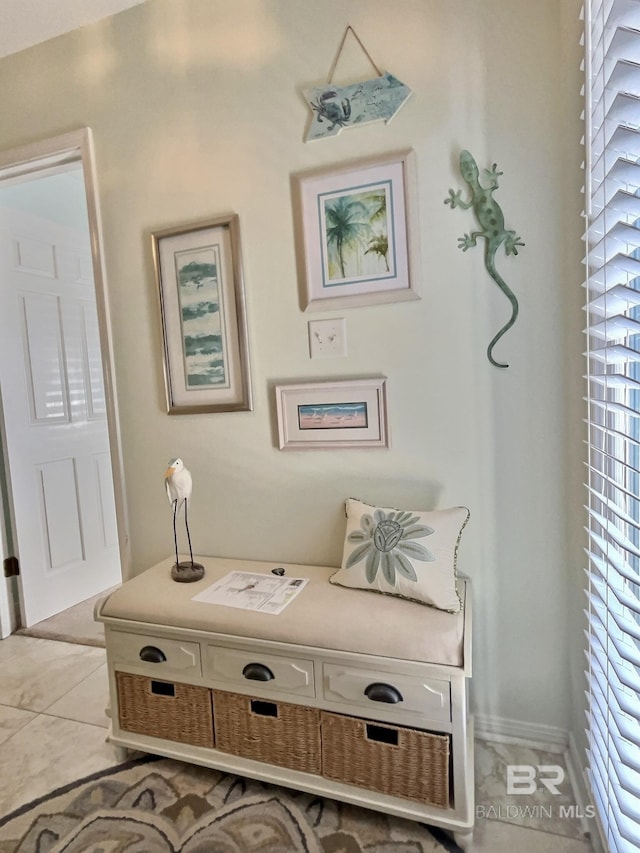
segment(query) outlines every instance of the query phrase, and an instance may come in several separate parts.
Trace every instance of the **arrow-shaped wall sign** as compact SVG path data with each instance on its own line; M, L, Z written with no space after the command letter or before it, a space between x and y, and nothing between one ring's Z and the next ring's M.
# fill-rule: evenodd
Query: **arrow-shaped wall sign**
M346 127L357 126L377 121L389 122L412 94L412 90L389 72L384 72L382 75L343 87L338 87L328 83L321 87L316 87L304 90L303 94L312 112L312 116L304 142L337 135Z

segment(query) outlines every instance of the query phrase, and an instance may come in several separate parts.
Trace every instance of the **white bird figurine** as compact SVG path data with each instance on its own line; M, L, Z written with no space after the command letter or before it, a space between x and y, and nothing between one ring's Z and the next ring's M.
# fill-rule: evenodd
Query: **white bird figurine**
M188 524L188 504L192 491L192 476L180 458L175 458L170 461L167 469L164 474L166 490L169 501L173 508L173 528L176 563L172 576L177 580L196 580L203 576L204 568L200 564L194 563L190 534ZM184 505L185 524L189 547L190 563L180 563L178 553L178 542L176 522L179 510ZM184 573L185 568L192 570Z

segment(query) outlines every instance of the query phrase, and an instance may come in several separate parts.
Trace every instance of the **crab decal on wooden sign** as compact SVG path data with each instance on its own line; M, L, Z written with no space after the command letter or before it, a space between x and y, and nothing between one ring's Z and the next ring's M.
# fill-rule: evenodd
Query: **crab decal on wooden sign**
M389 122L412 94L412 90L389 72L385 72L380 76L342 87L329 84L304 90L303 94L312 112L312 117L304 141L306 142L339 134L343 128L379 121Z

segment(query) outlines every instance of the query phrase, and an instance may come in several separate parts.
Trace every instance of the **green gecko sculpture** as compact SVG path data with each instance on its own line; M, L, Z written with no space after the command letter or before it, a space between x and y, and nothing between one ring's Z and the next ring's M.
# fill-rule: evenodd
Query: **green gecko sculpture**
M489 274L508 298L512 306L512 316L494 337L487 348L487 355L491 364L505 369L509 364L498 363L494 358L492 352L496 343L516 321L519 308L517 298L495 268L495 256L499 247L504 244L506 254L518 255L518 248L525 245L513 230L505 230L503 213L500 206L493 198L493 194L499 185L498 179L503 173L497 171L497 164L493 164L492 169L482 170L489 186L485 187L480 184L478 167L472 155L464 149L460 156L460 168L462 176L471 190L471 200L467 202L461 200L461 191L449 190L449 196L444 203L451 205L452 209L458 207L465 209L472 207L482 230L469 233L458 239L459 247L463 251L476 246L478 237L485 237L485 266Z

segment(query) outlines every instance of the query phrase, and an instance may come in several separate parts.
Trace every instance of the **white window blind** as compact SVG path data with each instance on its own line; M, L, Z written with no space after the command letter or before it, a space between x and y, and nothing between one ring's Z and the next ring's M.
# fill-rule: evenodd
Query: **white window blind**
M586 102L587 306L588 417L588 560L587 699L589 780L603 835L610 850L625 853L640 850L640 0L589 0L585 5Z

